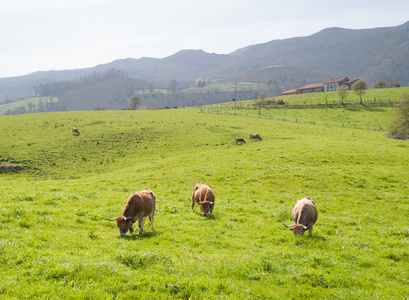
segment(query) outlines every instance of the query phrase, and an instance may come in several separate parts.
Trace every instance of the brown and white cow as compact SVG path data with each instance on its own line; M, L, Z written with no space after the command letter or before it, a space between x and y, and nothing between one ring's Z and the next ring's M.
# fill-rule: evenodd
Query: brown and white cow
M305 230L309 229L309 235L312 236L313 225L317 222L318 214L314 201L309 197L307 196L302 199L296 201L295 206L292 211L292 217L294 224L290 226L284 225L294 232L295 236L299 235L303 236Z
M199 206L203 216L208 216L210 217L213 211L215 199L214 193L212 189L208 186L205 184L201 183L198 181L195 185L193 190L192 197L192 203L191 205L192 211L196 202Z
M235 144L242 143L246 143L246 141L242 138L236 138L235 142L237 143Z
M133 229L132 225L139 219L138 225L139 227L139 234L142 234L145 220L148 215L151 223L151 230L153 231L154 216L156 208L156 196L152 191L147 188L144 190L130 195L127 201L126 206L122 215L111 219L106 220L112 221L116 220L121 236L125 236L129 228L130 233L133 234Z
M79 130L75 127L72 127L72 131L74 135L75 134L80 135L80 134Z
M262 140L262 139L259 134L250 134L249 140L258 139L258 140Z

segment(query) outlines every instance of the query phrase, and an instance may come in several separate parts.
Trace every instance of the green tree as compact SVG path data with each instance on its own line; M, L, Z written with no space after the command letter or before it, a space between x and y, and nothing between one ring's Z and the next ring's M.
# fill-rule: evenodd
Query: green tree
M199 78L198 78L195 83L195 86L200 87L205 87L206 85L206 83L203 79Z
M387 125L388 133L389 137L400 139L409 139L409 93L405 93L401 95L398 108L396 109L394 117L391 122Z
M373 86L374 89L385 88L386 88L388 83L387 82L387 81L383 79L380 79L376 81Z
M204 112L205 102L203 100L199 100L201 101L198 101L198 105L201 109L200 108L200 112Z
M359 95L360 99L360 104L362 104L362 95L364 95L366 91L367 88L368 90L368 85L366 81L363 79L359 79L353 84L351 89L358 95Z
M132 96L129 100L129 108L130 110L134 110L141 104L141 100L139 96L137 95Z
M393 81L388 84L388 87L392 88L399 87L400 87L400 82L396 80Z
M260 93L257 100L256 99L255 104L258 106L259 110L259 115L261 115L261 107L264 107L265 103L265 93Z
M347 93L347 92L349 89L348 85L344 84L340 86L339 87L337 90L338 95L341 99L341 102L343 105L344 101L345 97L346 99Z

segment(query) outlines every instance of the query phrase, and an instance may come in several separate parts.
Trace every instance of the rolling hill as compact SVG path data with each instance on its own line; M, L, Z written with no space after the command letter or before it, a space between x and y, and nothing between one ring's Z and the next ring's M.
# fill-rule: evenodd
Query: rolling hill
M1 117L0 145L0 169L13 167L15 172L6 170L0 177L0 299L334 299L402 299L409 294L408 275L409 249L407 162L408 142L386 138L383 130L335 126L335 121L381 121L382 126L390 120L392 109L362 107L351 109L343 107L298 110L298 122L268 117L268 111L263 111L263 116L242 114L199 113L199 107L167 110L64 112ZM155 232L147 219L143 235L132 233L120 238L116 223L105 220L122 214L128 195L149 187L156 195ZM308 195L314 200L319 215L312 236L296 237L282 224L292 225L291 213L295 201ZM190 206L193 186L199 180L211 186L216 194L215 207L211 218L202 217L199 208ZM316 115L328 117L329 125L301 122L322 109L326 111ZM250 132L258 132L264 140L237 145L233 141L238 137L248 138ZM79 127L81 135L72 135L71 126Z
M168 57L161 59L143 57L139 59L127 58L85 69L38 72L18 77L0 79L0 103L34 95L36 86L43 84L76 79L97 72L102 73L112 69L120 70L130 78L135 78L167 88L172 80L178 82L179 91L194 84L197 78L202 78L208 82L228 82L241 81L266 83L270 81L276 84L273 90L277 94L298 84L305 84L325 81L333 77L364 78L370 85L378 79L382 78L388 81L400 81L402 86L407 86L409 82L409 22L398 26L356 30L340 28L328 28L310 36L276 40L243 48L226 55L205 52L201 50L182 50ZM223 95L223 99L218 100L231 99L230 95ZM100 94L90 102L94 103L100 98ZM111 89L119 89L111 84ZM94 109L90 106L85 109Z

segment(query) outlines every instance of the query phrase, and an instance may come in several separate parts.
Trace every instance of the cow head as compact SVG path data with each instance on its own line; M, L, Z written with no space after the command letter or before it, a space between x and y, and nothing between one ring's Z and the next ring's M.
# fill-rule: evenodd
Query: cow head
M210 210L214 203L214 202L207 201L203 201L198 203L200 205L200 209L202 213L202 215L206 217L207 216L211 214L211 210Z
M131 232L129 233L133 233L133 229L132 224L133 226L132 219L133 218L127 218L123 216L120 216L112 219L108 219L106 220L112 221L116 220L117 221L117 225L120 231L120 236L125 236L128 230Z
M304 231L308 229L308 227L301 224L294 224L290 226L283 225L290 229L289 230L293 231L294 235L296 236L300 235L302 236L304 235Z

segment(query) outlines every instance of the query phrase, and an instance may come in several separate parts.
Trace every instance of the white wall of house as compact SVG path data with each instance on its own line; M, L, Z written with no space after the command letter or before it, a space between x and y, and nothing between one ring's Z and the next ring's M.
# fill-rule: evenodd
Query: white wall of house
M339 85L339 83L331 83L327 84L324 84L324 92L331 91L336 91L338 89Z

